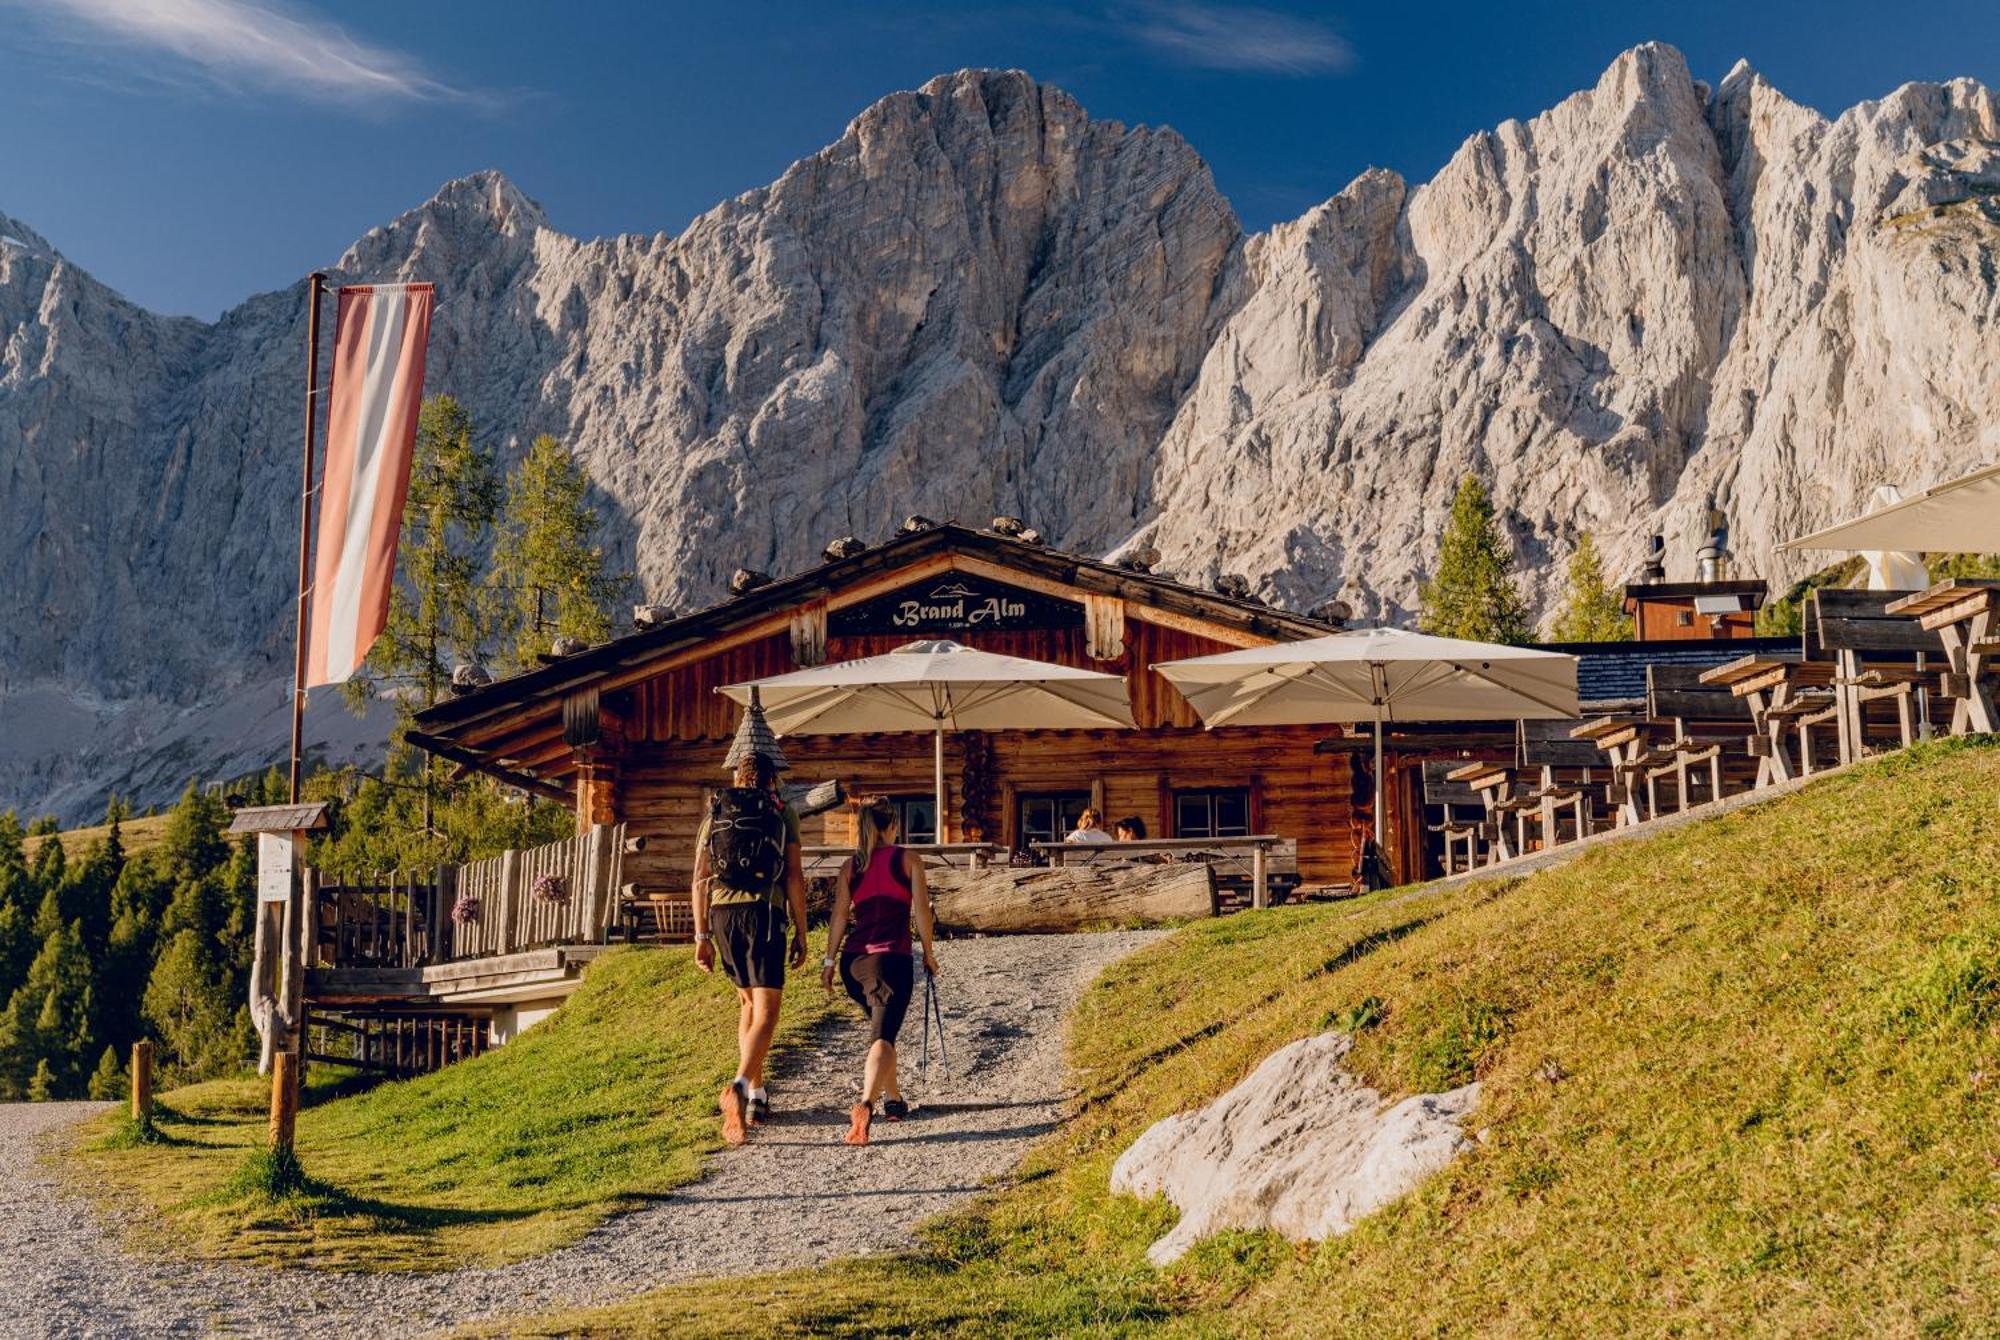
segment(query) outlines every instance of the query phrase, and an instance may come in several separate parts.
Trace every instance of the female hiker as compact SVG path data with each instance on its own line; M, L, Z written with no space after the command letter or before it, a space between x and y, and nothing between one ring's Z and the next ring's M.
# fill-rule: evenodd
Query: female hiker
M884 796L866 802L859 812L860 852L841 868L836 878L827 953L822 962L822 983L831 992L836 967L847 991L869 1020L870 1036L860 1101L851 1107L847 1144L867 1144L876 1100L882 1099L882 1114L891 1121L900 1120L909 1112L899 1087L895 1043L914 990L914 968L910 925L913 911L923 945L922 964L928 974L938 971L933 952L933 917L924 870L918 856L896 845L898 822L894 805Z

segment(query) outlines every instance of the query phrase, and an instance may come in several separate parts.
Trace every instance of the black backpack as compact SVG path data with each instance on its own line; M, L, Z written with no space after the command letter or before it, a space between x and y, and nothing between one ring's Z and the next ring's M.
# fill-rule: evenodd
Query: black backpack
M731 786L716 793L711 802L707 850L711 874L726 888L766 895L784 874L787 827L781 802L770 792L759 788Z

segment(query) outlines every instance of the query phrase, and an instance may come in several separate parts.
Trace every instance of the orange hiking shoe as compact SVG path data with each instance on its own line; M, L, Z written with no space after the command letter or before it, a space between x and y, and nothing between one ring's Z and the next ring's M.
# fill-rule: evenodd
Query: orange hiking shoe
M724 1087L717 1098L722 1117L722 1136L726 1144L737 1146L744 1144L746 1139L745 1102L743 1095L734 1081Z
M870 1105L863 1103L855 1103L850 1112L850 1129L844 1138L846 1144L853 1146L867 1145L869 1138L872 1111Z

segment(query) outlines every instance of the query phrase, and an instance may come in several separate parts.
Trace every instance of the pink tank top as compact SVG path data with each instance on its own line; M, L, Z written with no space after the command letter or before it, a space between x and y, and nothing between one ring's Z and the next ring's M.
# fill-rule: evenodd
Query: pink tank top
M852 882L850 894L851 923L842 948L846 954L912 953L910 920L913 892L905 877L902 864L903 849L890 845L877 848L858 878Z

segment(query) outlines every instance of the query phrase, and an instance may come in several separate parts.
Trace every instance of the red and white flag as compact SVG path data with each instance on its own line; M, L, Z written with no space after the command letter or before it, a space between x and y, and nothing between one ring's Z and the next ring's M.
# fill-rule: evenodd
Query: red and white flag
M334 356L312 596L307 685L343 683L357 670L385 625L421 401L432 296L431 284L342 287L338 292Z

